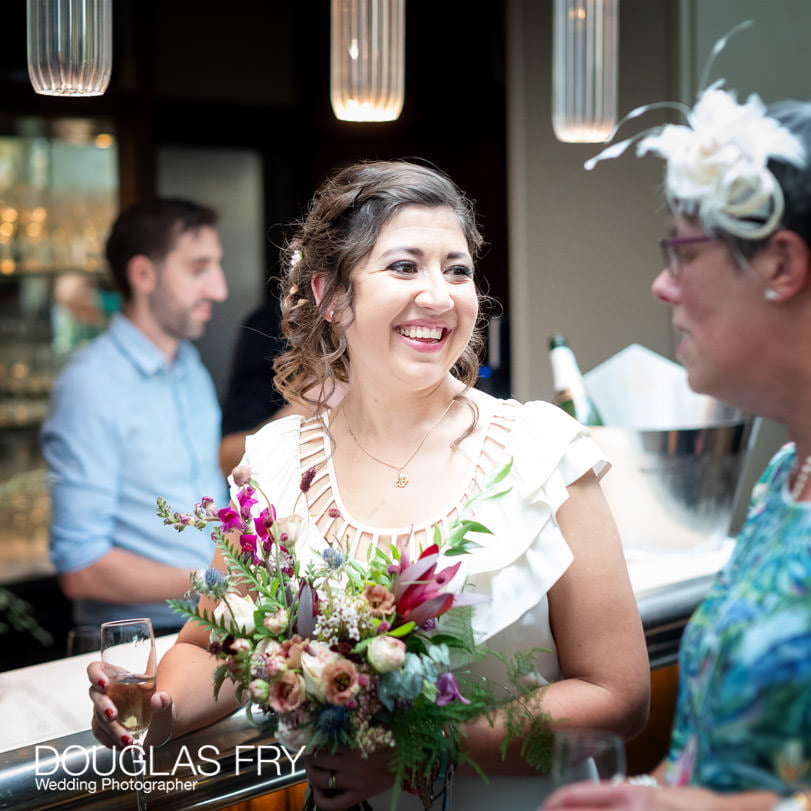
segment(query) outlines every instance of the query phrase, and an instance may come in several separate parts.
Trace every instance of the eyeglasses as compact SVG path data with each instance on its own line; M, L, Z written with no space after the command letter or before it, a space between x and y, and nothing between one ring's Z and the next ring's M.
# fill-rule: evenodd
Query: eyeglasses
M682 273L682 266L685 262L686 258L680 249L684 246L718 241L718 237L707 235L699 235L701 236L667 238L660 241L659 245L661 250L664 263L669 270L672 276L677 277Z

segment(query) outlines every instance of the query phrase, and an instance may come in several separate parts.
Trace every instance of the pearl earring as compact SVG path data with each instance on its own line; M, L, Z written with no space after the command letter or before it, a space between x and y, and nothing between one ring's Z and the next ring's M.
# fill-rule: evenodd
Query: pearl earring
M335 310L333 309L332 308L329 312L329 319L331 320L333 319L335 314Z
M764 296L765 300L772 302L776 301L780 299L780 295L775 289L769 288L764 291Z

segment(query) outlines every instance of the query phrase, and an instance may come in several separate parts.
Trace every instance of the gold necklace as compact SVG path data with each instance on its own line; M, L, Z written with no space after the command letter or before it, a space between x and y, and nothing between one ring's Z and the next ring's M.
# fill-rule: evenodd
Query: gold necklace
M453 398L439 418L429 429L403 464L399 465L393 465L373 455L362 446L351 426L345 410L343 412L348 431L353 440L359 449L368 457L374 461L391 469L396 471L398 475L393 485L398 488L405 488L409 483L409 479L404 470L414 458L421 448L429 436L439 425L443 420L455 402Z

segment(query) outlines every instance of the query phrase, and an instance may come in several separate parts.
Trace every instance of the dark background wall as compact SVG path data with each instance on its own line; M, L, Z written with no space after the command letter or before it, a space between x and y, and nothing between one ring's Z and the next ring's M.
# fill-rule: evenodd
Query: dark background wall
M491 246L481 266L494 295L505 302L507 259L504 48L504 3L493 1L475 8L460 0L444 0L440 3L408 2L406 13L406 101L399 121L381 124L355 124L336 121L329 106L329 1L247 0L230 6L209 0L114 0L114 73L109 93L99 99L53 99L33 94L26 72L25 2L5 3L0 47L0 117L24 113L63 116L109 115L115 119L121 150L122 204L155 192L154 156L157 145L246 146L261 150L270 182L266 184L266 210L269 229L300 215L313 189L331 168L358 158L416 157L432 162L449 173L478 203L485 234Z
M65 99L36 96L27 77L25 1L3 3L4 18L0 33L0 133L14 131L14 120L24 115L55 117L105 117L113 120L119 145L121 205L155 194L157 155L161 147L206 147L256 150L262 156L264 201L264 262L256 272L268 277L277 271L277 249L288 223L301 216L314 189L331 169L354 160L408 157L429 161L447 172L477 203L488 248L478 267L485 287L505 308L508 299L505 105L504 3L499 0L473 7L462 0L444 0L438 3L409 0L406 10L406 93L404 110L398 122L362 125L336 121L329 103L329 0L246 0L230 4L201 0L113 0L114 68L109 92L96 99ZM23 634L5 636L3 669L64 655L64 639L71 624L69 608L50 577L15 584L14 590L34 605L37 618L55 634L55 647L45 650ZM499 394L510 392L508 364L487 385ZM222 200L220 206L234 205L236 201Z

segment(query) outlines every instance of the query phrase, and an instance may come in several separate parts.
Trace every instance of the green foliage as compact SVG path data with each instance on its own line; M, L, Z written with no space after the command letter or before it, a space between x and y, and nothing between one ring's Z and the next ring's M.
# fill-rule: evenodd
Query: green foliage
M511 487L494 493L496 487L509 473L512 467L512 459L485 480L481 491L470 499L464 506L459 517L451 525L447 536L443 542L438 525L434 527L434 541L440 548L443 554L447 556L458 556L470 553L473 549L481 547L480 544L466 537L468 533L472 532L484 534L492 534L491 530L479 522L462 517L477 506L486 502L500 499L510 492Z
M166 601L173 611L188 620L192 620L197 624L211 631L226 634L231 632L226 628L204 609L201 609L190 602L177 599L171 599Z
M41 626L32 614L31 605L4 587L0 587L0 617L5 616L7 622L0 619L0 635L7 633L11 627L22 633L28 633L44 646L50 646L53 642L53 636Z

